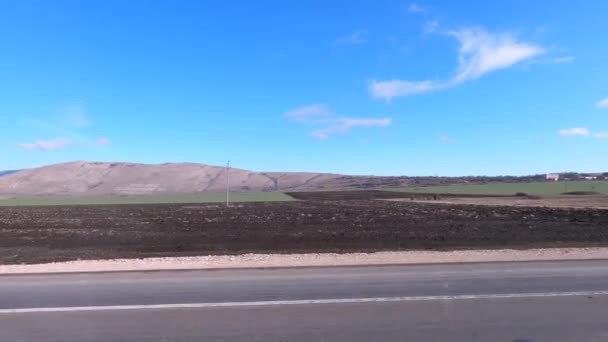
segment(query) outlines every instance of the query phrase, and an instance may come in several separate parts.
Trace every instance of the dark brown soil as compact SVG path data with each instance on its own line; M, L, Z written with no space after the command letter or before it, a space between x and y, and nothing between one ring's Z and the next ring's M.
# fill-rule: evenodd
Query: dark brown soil
M396 199L400 198L423 199L460 198L508 197L512 197L514 196L498 195L480 195L433 193L414 193L378 190L346 190L344 191L322 191L300 192L287 192L288 195L296 199L303 200L321 201L332 200L361 200L384 199Z
M313 201L332 200L362 200L383 199L404 198L408 198L410 195L400 192L376 190L348 190L346 191L322 191L300 192L287 192L286 194L296 199Z
M229 208L218 205L145 205L0 208L0 263L4 264L44 262L83 259L130 257L174 256L259 252L341 252L428 249L512 248L583 246L608 246L608 210L552 208L503 207L366 200L346 201L310 201L255 203L242 204Z
M568 192L565 192L561 194L564 195L583 195L581 196L588 195L600 195L600 193L593 191L572 191Z

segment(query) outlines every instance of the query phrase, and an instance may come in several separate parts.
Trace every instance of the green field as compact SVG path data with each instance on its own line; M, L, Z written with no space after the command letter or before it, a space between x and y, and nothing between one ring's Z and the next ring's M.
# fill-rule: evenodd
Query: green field
M226 197L224 193L201 193L199 194L159 195L143 195L121 196L95 197L34 197L22 198L0 199L0 206L37 206L60 205L101 205L124 204L153 204L176 203L220 203L225 202ZM246 193L230 193L230 202L258 202L281 201L289 201L294 199L284 193L276 192L248 192Z
M501 184L462 185L435 186L423 187L412 187L390 188L384 190L418 193L436 193L459 194L496 195L513 195L518 192L536 195L552 196L561 194L565 192L580 191L591 191L604 194L608 194L608 181L570 181L566 182L544 182Z

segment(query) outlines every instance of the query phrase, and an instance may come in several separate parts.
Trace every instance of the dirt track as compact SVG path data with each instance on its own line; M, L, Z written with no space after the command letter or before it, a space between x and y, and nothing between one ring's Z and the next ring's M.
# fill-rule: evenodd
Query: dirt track
M587 209L502 207L365 200L346 201L313 201L258 203L249 203L230 208L217 205L144 205L0 208L0 264L47 262L80 259L91 259L250 253L345 252L360 252L390 250L501 248L608 246L608 210Z

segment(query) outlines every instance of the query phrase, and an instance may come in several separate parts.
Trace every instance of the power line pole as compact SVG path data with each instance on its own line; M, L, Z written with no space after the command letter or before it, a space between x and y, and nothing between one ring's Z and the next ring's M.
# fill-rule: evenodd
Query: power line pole
M229 174L230 168L230 160L227 161L226 174L227 178L226 185L226 206L229 207L230 205L230 200L229 196L230 192L230 178Z

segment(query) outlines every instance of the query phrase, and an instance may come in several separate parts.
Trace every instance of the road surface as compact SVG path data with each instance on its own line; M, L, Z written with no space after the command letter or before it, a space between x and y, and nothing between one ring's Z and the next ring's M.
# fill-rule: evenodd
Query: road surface
M510 342L567 341L608 341L608 260L555 262L312 268L290 269L147 272L0 276L0 341L451 341L506 341Z

